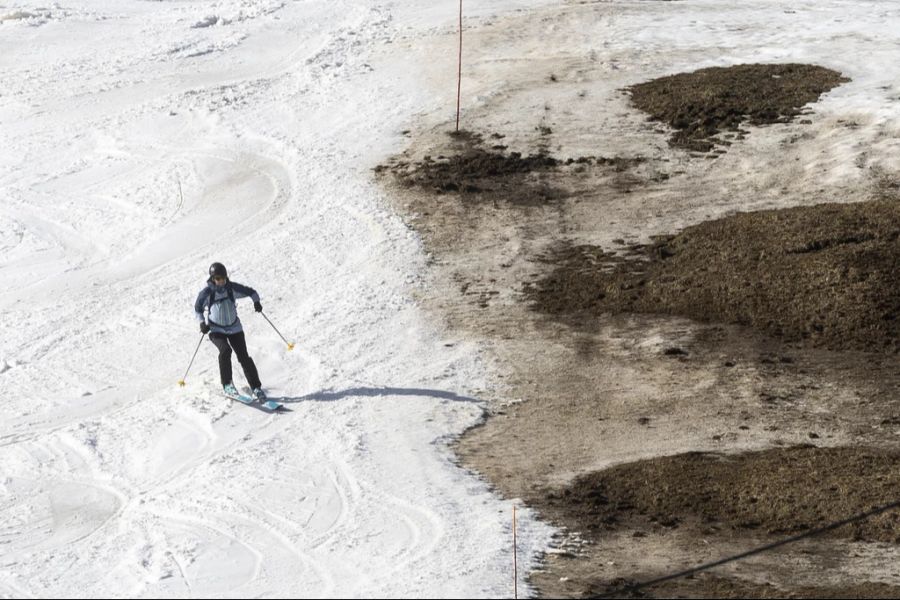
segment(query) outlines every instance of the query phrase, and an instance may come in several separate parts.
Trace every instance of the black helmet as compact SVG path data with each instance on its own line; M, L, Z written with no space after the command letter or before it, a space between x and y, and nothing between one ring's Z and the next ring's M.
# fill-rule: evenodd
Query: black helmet
M226 268L223 264L218 262L215 262L210 265L209 270L209 274L210 278L218 276L223 277L227 277L227 272Z

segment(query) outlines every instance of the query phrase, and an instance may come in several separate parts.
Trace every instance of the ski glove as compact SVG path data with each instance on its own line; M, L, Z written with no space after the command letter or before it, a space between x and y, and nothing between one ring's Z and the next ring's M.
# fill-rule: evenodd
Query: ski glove
M201 333L205 334L209 333L210 329L210 327L206 322L202 322L201 321L200 326Z
M254 308L256 312L262 312L262 306L260 302L254 302Z

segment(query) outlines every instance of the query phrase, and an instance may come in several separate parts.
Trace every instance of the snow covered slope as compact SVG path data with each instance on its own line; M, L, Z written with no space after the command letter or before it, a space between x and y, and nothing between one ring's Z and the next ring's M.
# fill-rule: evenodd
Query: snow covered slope
M418 240L390 213L372 180L370 168L404 144L400 133L417 112L453 102L421 90L416 75L428 65L409 65L390 44L453 30L455 2L330 0L74 1L63 4L0 3L0 453L0 597L198 596L485 597L512 593L510 506L456 465L444 442L481 418L478 390L488 383L475 347L447 338L425 320L410 297L425 266ZM297 347L292 353L248 303L240 306L251 352L272 395L283 397L291 413L268 416L220 397L214 347L204 341L184 389L176 385L200 339L191 309L211 261L225 262L234 280L259 289L266 313ZM520 552L531 565L552 532L538 522L520 519ZM507 0L490 4L499 13L543 2Z

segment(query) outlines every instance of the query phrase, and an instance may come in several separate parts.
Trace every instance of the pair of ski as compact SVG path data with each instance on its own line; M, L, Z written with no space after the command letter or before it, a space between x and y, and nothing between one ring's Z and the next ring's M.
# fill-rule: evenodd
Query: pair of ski
M236 400L250 407L267 412L274 412L282 410L287 410L282 403L273 400L267 399L260 402L250 396L241 393L231 394L224 392L225 397L234 400Z

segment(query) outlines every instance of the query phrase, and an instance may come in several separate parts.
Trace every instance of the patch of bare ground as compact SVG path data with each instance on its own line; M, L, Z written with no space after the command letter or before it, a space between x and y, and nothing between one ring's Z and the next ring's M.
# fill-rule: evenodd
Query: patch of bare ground
M535 310L562 317L579 313L653 313L679 315L701 321L743 324L783 339L838 350L852 349L895 353L900 351L900 204L892 199L853 204L829 204L747 213L701 223L672 236L661 237L649 245L631 248L630 258L589 245L561 245L544 259L554 265L554 271L527 291Z
M504 496L521 499L565 532L530 582L546 597L574 597L625 593L623 587L744 552L892 499L900 425L900 385L896 349L896 205L887 197L857 205L824 204L808 210L766 211L729 216L746 198L719 198L704 175L710 162L669 155L587 157L554 155L554 133L538 123L530 139L519 131L513 143L502 133L448 135L436 129L420 131L408 151L376 169L398 211L422 237L431 258L432 278L422 303L460 335L479 339L498 375L488 419L459 440L456 450L462 464L480 473ZM867 523L804 540L635 592L646 597L887 597L900 595L897 516L885 514ZM648 220L683 224L682 207L689 207L694 222L642 243L636 240ZM740 191L746 173L737 171L720 176ZM884 174L872 189L893 191L896 179ZM720 216L700 223L708 205ZM787 185L774 173L770 186Z
M724 529L732 532L752 530L771 535L786 536L824 527L853 515L897 501L897 490L900 483L900 452L875 448L857 447L822 448L805 445L732 455L706 452L697 452L637 461L579 477L562 493L551 494L549 504L567 504L562 513L573 517L580 523L590 523L589 530L610 531L622 528L636 532L677 528L693 528L703 535L714 535ZM823 534L857 541L900 542L900 512L887 512Z
M820 95L849 80L837 72L820 66L801 64L743 64L726 67L712 67L689 73L681 73L634 85L629 89L635 106L651 115L651 119L664 122L676 131L669 138L673 146L704 152L731 143L719 134L730 132L739 140L749 132L740 128L743 123L758 125L788 122L800 114L803 106L817 100Z
M488 145L481 134L465 131L448 134L452 144L436 157L428 153L418 160L398 158L388 164L376 167L375 171L380 174L391 173L400 186L440 196L454 194L464 203L500 203L523 207L541 207L578 195L585 191L573 185L572 178L592 168L614 173L623 173L646 161L643 157L606 157L588 156L560 159L550 156L546 147L527 155L513 151L507 152L505 145L497 143ZM504 139L501 134L493 134L489 137L495 142Z
M697 597L697 590L704 590L704 597L715 598L810 598L882 599L896 598L898 587L890 584L867 582L862 582L857 584L812 586L808 585L781 587L771 583L755 583L733 578L726 578L705 574L701 574L681 582L668 582L654 588L655 596L662 598L686 598ZM590 597L605 597L633 598L651 597L638 591L633 593L617 591L628 588L629 580L621 580L618 587L592 587L585 594Z
M567 525L598 532L628 531L634 539L665 535L674 530L681 530L680 535L710 544L709 540L763 535L784 537L824 528L858 514L898 502L896 492L900 479L900 451L861 447L822 448L806 445L733 455L697 452L633 462L579 477L565 491L550 494L549 505L564 505L563 510L550 512ZM676 595L706 595L718 597L887 597L897 592L897 587L867 583L838 586L801 586L793 589L772 585L755 585L707 575L699 579L695 576L688 584L667 582L668 588L653 589L653 594ZM821 536L839 537L856 542L900 542L900 514L896 511L886 511L854 523L824 531ZM637 580L624 579L607 584L594 584L592 592L600 595L618 591L619 595Z

